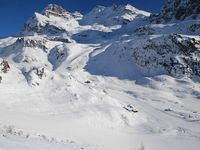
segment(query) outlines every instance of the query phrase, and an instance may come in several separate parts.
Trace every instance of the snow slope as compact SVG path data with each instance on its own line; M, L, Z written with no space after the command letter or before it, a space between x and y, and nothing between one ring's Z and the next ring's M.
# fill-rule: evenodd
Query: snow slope
M198 24L200 23L199 19L176 21L160 24L153 24L149 13L137 9L130 5L106 7L99 6L83 17L80 13L69 13L59 6L50 3L41 13L37 13L25 23L25 26L18 36L0 39L0 150L24 149L29 150L59 150L78 150L82 149L91 150L157 150L189 150L187 149L198 150L200 145L200 88L199 79L200 41Z

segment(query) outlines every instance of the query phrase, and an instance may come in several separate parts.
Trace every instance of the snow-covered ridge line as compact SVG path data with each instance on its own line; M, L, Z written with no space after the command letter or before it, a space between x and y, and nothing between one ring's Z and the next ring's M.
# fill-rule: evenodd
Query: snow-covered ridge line
M134 7L128 4L123 6L124 5L115 5L114 3L114 5L110 7L98 6L93 9L83 17L83 20L81 20L81 24L102 24L106 26L119 25L125 25L129 23L139 16L141 17L145 17L150 15L150 13L137 9Z

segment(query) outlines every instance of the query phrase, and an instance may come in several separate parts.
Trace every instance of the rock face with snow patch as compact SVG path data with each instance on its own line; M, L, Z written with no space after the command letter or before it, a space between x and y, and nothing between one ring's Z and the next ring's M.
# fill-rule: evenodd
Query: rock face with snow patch
M64 43L63 45L61 45L57 46L52 49L51 50L48 56L48 60L50 61L53 66L53 70L54 70L59 67L60 63L61 65L63 61L64 62L68 55L68 49Z
M162 9L160 13L157 15L152 15L151 18L153 22L159 23L164 22L168 22L172 20L181 20L179 21L186 19L188 17L195 20L195 19L199 18L200 12L200 1L198 0L166 0L165 4Z
M190 24L189 30L193 32L195 32L200 31L200 23L196 23L191 25Z
M48 40L42 39L43 40L39 39L34 39L22 38L18 38L16 42L18 43L23 47L38 48L40 48L44 50L44 51L48 48L45 46L47 41Z
M1 72L4 73L8 73L9 69L10 71L10 66L8 62L9 61L3 60L0 64L0 74Z
M185 76L189 77L196 76L200 76L200 41L193 38L186 37L179 35L173 34L171 35L166 35L160 36L153 38L147 39L145 40L137 46L130 49L133 49L132 54L132 56L137 64L145 68L151 69L155 68L156 70L159 66L162 68L169 74L176 77L181 77ZM133 45L134 47L134 42Z
M66 32L67 32L73 28L78 26L78 19L79 21L82 17L82 15L81 14L77 12L73 13L70 13L65 10L61 7L57 5L53 4L49 4L44 10L42 13L35 13L25 24L22 30L21 35L25 35L44 34L53 35L60 34Z
M3 60L0 59L1 63L0 64L0 83L1 83L3 79L2 75L5 74L7 74L8 73L10 69L10 66L8 62L9 61Z
M55 4L49 4L45 9L43 14L48 17L50 17L50 15L62 17L66 17L67 18L68 17L68 13L61 7Z
M29 85L34 86L39 86L42 81L43 78L47 76L46 75L45 68L41 67L42 68L33 67L32 69L27 72L26 77L27 75L27 80L29 84Z

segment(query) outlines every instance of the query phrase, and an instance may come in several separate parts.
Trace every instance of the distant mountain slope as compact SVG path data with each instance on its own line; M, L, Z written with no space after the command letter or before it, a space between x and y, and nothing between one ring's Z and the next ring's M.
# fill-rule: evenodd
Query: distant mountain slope
M83 24L102 24L106 26L123 25L125 25L129 23L138 17L142 17L149 16L150 14L150 13L143 11L137 9L130 5L124 5L126 6L118 5L120 6L114 5L111 7L98 6L95 8L90 12L84 16L82 21L80 22Z

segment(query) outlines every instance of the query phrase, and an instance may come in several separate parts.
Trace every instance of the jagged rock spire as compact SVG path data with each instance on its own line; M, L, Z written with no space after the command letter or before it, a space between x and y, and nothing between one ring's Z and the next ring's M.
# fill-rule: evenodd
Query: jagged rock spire
M55 4L48 4L50 5L46 5L48 6L44 9L43 14L47 16L51 15L62 16L66 16L64 15L68 14L66 10L60 6L59 6Z
M55 4L48 4L46 8L44 9L47 11L51 11L59 13L62 13L66 11L62 8L62 7Z

